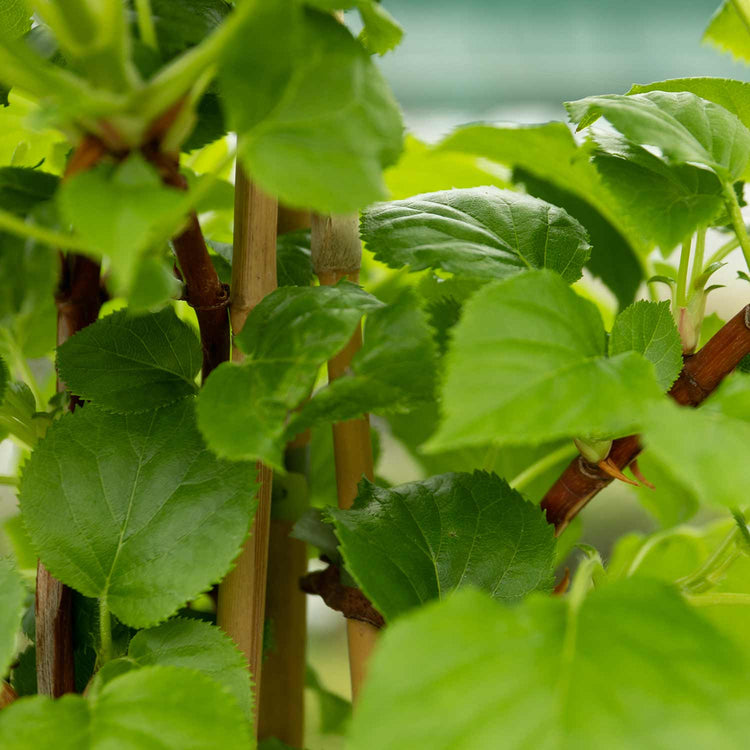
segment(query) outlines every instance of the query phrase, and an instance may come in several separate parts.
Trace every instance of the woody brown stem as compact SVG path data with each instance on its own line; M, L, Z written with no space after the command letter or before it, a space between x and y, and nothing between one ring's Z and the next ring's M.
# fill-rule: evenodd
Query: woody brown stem
M195 311L198 322L203 354L202 377L204 381L217 366L230 358L230 333L228 309L229 303L229 288L220 281L211 259L196 213L191 211L185 229L172 240L186 290L186 300ZM164 183L182 190L187 190L187 182L179 170L178 158L145 149L143 154L159 171Z
M686 358L682 371L668 394L679 404L685 406L697 406L708 397L750 351L750 304L723 326L697 353ZM548 522L554 525L558 536L578 513L597 494L614 480L597 466L578 455L569 465L543 498L542 503ZM634 435L614 440L608 459L620 470L628 467L641 451L639 436Z

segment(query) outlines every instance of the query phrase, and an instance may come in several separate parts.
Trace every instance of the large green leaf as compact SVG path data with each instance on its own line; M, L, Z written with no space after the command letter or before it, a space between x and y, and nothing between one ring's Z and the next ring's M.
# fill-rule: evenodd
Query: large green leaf
M656 377L663 389L668 389L679 375L683 365L680 337L671 314L669 302L657 302L639 301L619 313L615 321L609 340L609 355L614 356L629 351L639 352L654 365Z
M138 316L129 314L127 310L116 311L81 330L58 348L57 363L59 375L71 392L94 403L97 407L118 413L142 412L166 405L197 392L195 381L202 359L200 342L192 328L177 317L170 306L158 313Z
M103 164L77 175L63 184L58 193L58 203L62 214L87 244L92 254L109 258L118 280L125 288L129 288L140 255L169 227L179 220L179 208L184 200L184 192L163 185L155 169L136 153L117 166Z
M413 293L406 290L390 305L373 311L368 317L365 330L364 345L353 358L348 376L338 379L316 393L287 428L287 435L290 439L304 429L319 421L344 421L358 417L367 412L381 413L406 410L435 397L435 349L429 327Z
M20 491L21 509L34 546L51 573L86 596L105 598L108 607L122 622L135 627L147 627L173 614L184 602L209 588L226 573L245 538L253 511L254 466L243 463L227 464L209 452L195 426L193 403L188 400L145 414L123 416L105 413L90 405L53 423L24 468Z
M750 440L750 376L738 373L729 378L699 409L681 407L665 402L650 415L643 437L647 453L675 483L679 484L685 493L704 502L732 507L743 506L747 503L746 489L750 484L750 465L746 459L746 450Z
M514 608L504 607L475 591L460 592L388 627L369 667L368 679L354 715L349 747L353 750L411 750L428 746L434 750L488 750L538 747L575 750L689 747L696 750L741 747L745 741L750 690L746 678L748 664L744 653L683 601L677 592L661 583L640 579L613 584L586 597L549 598L537 596Z
M239 157L255 181L290 205L308 206L320 211L343 213L354 211L386 195L381 170L396 161L402 145L402 125L399 111L386 84L364 48L330 15L277 3L266 4L248 17L247 26L226 51L220 72L223 100L231 124L240 136ZM247 76L250 70L264 70L264 76Z
M497 162L532 175L537 179L580 199L597 212L621 239L618 243L607 242L606 247L593 241L598 237L601 244L601 233L594 234L594 228L587 223L589 211L576 211L579 207L560 200L558 195L537 191L533 185L529 188L531 193L568 209L592 234L593 251L591 261L593 271L604 278L621 297L630 286L621 289L616 274L609 272L613 253L620 268L629 269L632 278L637 255L645 254L650 249L640 229L622 214L604 186L597 171L590 162L591 148L589 144L579 146L567 125L559 122L552 122L543 125L517 126L469 125L458 129L439 144L439 153L459 153L470 154ZM632 296L624 300L630 303Z
M703 38L723 51L729 52L735 57L747 63L750 62L750 2L746 0L724 0L712 17Z
M209 678L193 670L161 666L134 671L112 680L94 697L87 699L77 695L68 695L56 701L40 696L19 700L0 714L0 745L5 750L40 750L53 744L60 750L176 750L215 750L218 737L223 750L246 750L256 746L241 710L230 693Z
M671 165L696 164L712 170L724 182L738 180L746 170L750 153L750 132L735 115L718 105L688 92L673 92L651 91L643 94L594 96L565 104L572 119L580 128L590 125L602 116L629 140L637 144L658 149L664 161Z
M347 569L376 608L389 620L432 599L442 598L459 588L467 586L481 588L497 599L509 603L518 601L534 590L551 590L555 551L554 533L541 511L495 475L477 471L473 474L445 474L387 489L362 480L354 507L350 510L331 510Z
M283 287L267 296L251 313L242 331L234 340L247 356L242 364L224 363L211 373L200 393L198 404L198 424L212 450L218 455L237 460L262 460L280 469L288 414L311 392L320 366L347 344L363 314L382 307L382 303L353 284L344 282L334 287Z
M0 37L11 38L15 38L20 36L30 29L31 25L31 14L25 0L5 0L0 8Z
M139 631L129 643L127 655L107 663L98 674L104 684L127 670L153 666L165 666L180 667L198 671L213 679L234 695L249 721L252 716L252 702L251 681L244 656L224 632L211 624L194 619L175 618L154 628Z
M404 200L374 205L363 213L361 231L363 239L376 258L397 269L407 265L413 270L439 268L453 273L480 278L502 278L530 268L551 268L571 282L578 279L590 252L587 235L583 227L563 210L533 197L492 187L483 187L422 194Z
M593 160L605 184L616 199L621 211L640 226L645 235L666 254L693 234L698 229L710 226L726 214L722 192L722 183L713 172L687 164L668 165L644 148L630 142L617 133L596 127L592 135L599 147Z
M639 353L629 352L607 359L604 329L596 306L575 294L557 275L548 271L534 271L484 287L467 302L446 357L446 372L442 392L443 421L438 432L424 448L431 452L470 445L539 443L563 437L587 436L605 438L628 434L638 429L659 391L652 368Z
M746 126L750 128L750 83L733 79L714 77L691 77L665 80L643 85L635 83L627 94L638 94L653 91L678 92L685 91L690 92L706 100L716 103L737 116ZM750 31L748 37L750 43Z
M9 559L0 558L0 676L5 675L16 648L16 637L21 625L21 618L24 610L25 590L19 575Z

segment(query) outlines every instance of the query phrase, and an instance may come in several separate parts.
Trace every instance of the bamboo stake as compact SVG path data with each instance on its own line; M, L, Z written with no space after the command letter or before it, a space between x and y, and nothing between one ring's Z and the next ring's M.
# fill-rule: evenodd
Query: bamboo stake
M261 676L272 481L272 470L258 463L258 505L249 536L232 570L219 586L217 612L218 625L235 641L246 657L255 686L254 709L257 729L257 714L261 684ZM276 287L276 241L277 203L252 184L238 164L235 185L235 219L230 311L232 330L236 334L241 331L250 312L262 299ZM232 355L235 361L242 357L235 348Z
M750 353L750 304L723 326L697 353L686 358L682 372L668 394L679 404L686 406L698 406L739 363L742 358ZM556 535L561 534L570 522L589 501L614 479L579 455L573 460L546 494L541 504L550 523L555 525ZM609 457L618 469L622 470L631 464L642 449L637 434L613 441Z
M270 524L268 570L266 594L266 618L271 624L275 649L266 655L263 665L263 689L259 697L258 720L258 740L276 738L292 748L302 748L304 739L304 694L306 667L306 595L300 590L299 581L307 571L307 547L305 543L289 536L296 519L277 516L275 499ZM306 478L308 473L310 432L306 431L287 445L285 453L285 469L293 475L302 475ZM310 213L278 206L277 234L310 227ZM287 484L287 492L295 492L295 486ZM306 486L299 490L306 493Z
M73 644L73 591L53 577L42 563L38 560L35 595L35 634L37 684L39 693L55 697L75 691L75 678ZM60 281L56 295L57 315L57 345L61 344L78 331L96 320L103 300L99 264L85 257L77 254L61 255ZM69 179L95 165L106 153L103 144L92 136L81 142L69 159L63 179ZM81 402L72 396L69 407L72 412ZM65 385L58 379L57 392L65 391Z
M333 285L345 278L358 284L361 259L361 247L357 216L312 216L312 263L321 285ZM372 481L374 475L369 416L333 424L333 433L338 502L340 508L346 509L351 507L357 494L357 486L363 475ZM365 678L368 660L377 640L378 630L368 623L347 619L347 632L353 702L356 701ZM328 362L329 383L346 374L355 353L362 346L361 324L345 348Z
M0 680L0 710L5 708L19 698L15 690L6 682Z

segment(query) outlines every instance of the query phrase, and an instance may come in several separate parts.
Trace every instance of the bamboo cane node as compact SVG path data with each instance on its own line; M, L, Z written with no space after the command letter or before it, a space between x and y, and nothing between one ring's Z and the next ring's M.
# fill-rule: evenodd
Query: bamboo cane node
M603 479L603 473L597 466L590 463L582 456L579 456L578 461L580 472L584 475L593 479L599 480Z
M373 606L367 598L359 589L342 584L340 578L340 568L336 565L330 564L326 569L310 573L300 579L300 589L308 594L320 596L328 607L343 614L348 619L355 620L367 623L378 629L385 627L384 618Z

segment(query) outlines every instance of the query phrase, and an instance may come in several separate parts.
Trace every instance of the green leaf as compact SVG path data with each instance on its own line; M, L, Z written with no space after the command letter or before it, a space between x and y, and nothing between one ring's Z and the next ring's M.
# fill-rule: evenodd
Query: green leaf
M171 0L150 0L159 53L163 61L168 61L190 48L197 45L217 27L231 11L225 0L182 0L176 3Z
M445 474L387 489L380 488L365 479L360 483L358 496L351 510L330 510L347 569L376 608L389 621L430 600L446 597L456 589L468 586L484 589L494 598L509 603L518 602L534 590L552 590L555 553L554 531L538 507L528 502L496 475L476 471L472 474Z
M510 188L510 183L498 175L499 169L483 169L477 158L471 155L454 152L436 150L407 133L403 151L397 163L385 171L385 180L392 199L404 199L417 194L454 188L472 188L478 185L493 185L500 188Z
M724 0L712 17L702 39L712 44L722 51L731 53L734 57L747 63L750 62L750 3L746 0Z
M657 380L663 389L668 389L677 378L683 366L682 351L680 337L671 314L669 302L657 302L639 301L619 313L615 321L609 340L609 355L613 356L630 351L638 352L653 364Z
M54 196L59 180L56 176L40 170L26 167L1 167L0 172L0 205L4 209L19 215L26 215L37 205L49 200Z
M179 319L172 308L168 307L158 313L136 316L125 310L119 310L84 328L58 347L57 364L60 376L70 391L84 399L90 400L101 409L121 414L148 411L195 394L198 389L195 383L202 359L200 342L191 326Z
M319 421L338 422L356 418L367 412L379 413L408 410L415 405L434 398L435 382L435 347L424 314L419 308L414 293L406 289L392 304L373 311L368 316L364 334L364 345L353 358L348 375L338 379L316 393L289 425L286 436L290 438Z
M714 312L705 316L702 323L698 348L699 349L719 331L724 326L725 322Z
M359 38L362 43L370 52L383 55L399 45L403 36L403 29L381 4L379 0L358 0L357 5L364 26Z
M733 79L713 77L690 77L665 80L643 85L634 84L627 94L639 94L651 91L680 92L685 91L690 92L706 100L716 103L739 118L746 127L750 127L750 83Z
M352 712L352 703L329 690L325 688L315 670L308 663L306 672L305 686L315 692L319 705L320 717L320 731L325 734L343 734L351 718Z
M414 748L487 750L544 747L573 750L685 747L705 749L738 747L744 744L746 707L750 694L746 679L747 661L743 651L689 607L671 587L641 579L612 584L583 599L534 597L519 606L506 609L475 591L462 592L388 627L368 669L368 679L354 715L349 747L353 750L410 750Z
M558 272L569 282L577 281L590 252L587 235L583 227L563 210L540 200L522 194L489 187L427 193L404 200L374 205L362 213L361 236L377 259L394 268L408 266L414 271L430 268L439 268L452 273L478 278L502 278L531 268L549 268Z
M269 295L252 311L242 331L235 339L237 346L248 355L242 364L224 363L211 373L200 393L198 403L198 423L211 449L218 455L236 460L262 460L276 468L282 468L282 453L288 413L310 393L315 381L318 367L343 348L349 340L363 314L382 307L382 303L353 284L344 281L335 287L282 287Z
M54 301L58 270L57 252L50 247L0 232L0 327L8 334L26 357L38 357L45 356L54 349L57 312ZM0 351L7 353L6 345L0 336Z
M26 594L22 581L11 561L6 558L0 558L0 677L5 675L16 650L16 636L20 629Z
M567 125L560 122L552 122L541 125L514 126L470 125L458 129L439 144L438 148L441 153L465 153L491 160L528 173L578 197L594 208L622 237L635 255L647 253L650 248L643 238L639 228L623 217L611 199L596 170L590 162L591 147L588 143L579 146ZM585 224L583 215L579 219Z
M118 674L129 669L157 666L182 667L200 672L214 680L234 696L249 722L252 721L252 697L250 676L245 658L228 636L220 629L208 623L193 619L175 618L154 628L139 631L129 643L127 656L107 663L99 673L104 685Z
M21 36L31 28L31 16L25 0L5 0L0 9L0 37L9 38L16 38Z
M557 275L547 271L534 271L483 287L466 303L462 317L455 329L447 357L442 394L443 421L437 434L423 447L428 453L471 445L535 444L563 437L584 436L599 440L636 432L659 391L651 366L640 354L629 352L606 359L605 333L597 307L577 295Z
M658 149L665 163L673 165L694 164L710 169L724 182L735 181L745 172L750 154L750 132L737 117L720 106L688 92L670 92L653 91L642 94L594 96L565 104L572 119L580 129L589 126L602 116L629 140L637 144Z
M320 212L349 213L386 196L381 170L395 162L402 147L402 124L399 110L384 80L363 47L331 15L269 3L251 15L235 42L226 50L220 72L223 100L231 126L239 133L239 157L253 178L267 191L292 206L308 206ZM248 76L248 70L264 70L264 76ZM247 39L257 40L257 44L247 45Z
M589 236L592 247L591 255L585 266L593 275L599 277L617 297L620 306L624 307L633 301L643 278L643 271L634 249L628 240L627 235L590 202L570 190L559 187L553 183L539 178L527 170L518 168L513 171L513 179L516 184L522 185L527 193L564 209L584 226ZM610 205L614 208L614 201L610 201ZM606 189L601 184L601 190Z
M103 164L77 175L63 184L58 193L58 204L63 215L89 247L92 254L109 257L118 280L125 288L129 288L141 253L152 245L166 225L174 222L175 215L185 198L184 192L163 185L155 169L138 154L134 154L118 165Z
M128 298L128 308L132 313L154 312L161 308L170 301L180 296L183 288L182 282L176 278L174 271L174 258L168 260L165 256L151 255L142 256L135 270L132 286Z
M286 286L309 286L312 282L314 277L311 259L311 234L309 229L304 229L284 233L277 236L276 255L277 285L281 287ZM226 267L231 272L233 253L232 245L228 243L209 241L209 245L221 259L226 262ZM229 284L230 274L225 272L225 280Z
M277 265L277 280L278 286L309 286L313 280L313 271L311 259L311 236L309 230L299 230L279 235L277 239L276 259Z
M641 472L654 487L653 489L642 485L632 488L642 506L654 517L661 527L668 528L687 522L695 515L699 508L698 500L692 493L686 492L682 484L674 479L672 474L647 451L638 457L638 465Z
M661 403L653 411L643 431L643 439L647 453L687 494L706 503L731 507L742 506L746 503L745 487L750 483L750 466L745 459L746 448L750 440L750 377L737 372L728 378L712 396L698 409L677 406L668 402Z
M712 172L687 164L670 166L645 149L610 131L595 129L593 137L599 147L593 160L605 184L617 201L621 210L633 221L639 225L646 236L666 254L698 230L712 225L725 214L721 182Z
M160 666L130 672L111 681L94 697L86 699L77 695L68 695L56 701L40 696L19 700L0 715L0 745L6 750L37 750L48 746L52 737L58 750L102 750L115 747L119 750L178 750L213 750L220 737L222 750L246 750L256 746L242 712L230 693L206 676L192 670Z
M87 596L105 598L109 609L123 622L134 627L146 627L166 618L185 602L209 588L226 573L244 541L253 512L254 466L242 463L229 464L217 459L205 446L195 426L193 404L188 400L145 414L120 416L103 412L90 405L55 422L33 452L24 469L20 489L20 505L28 531L41 559L55 576Z

